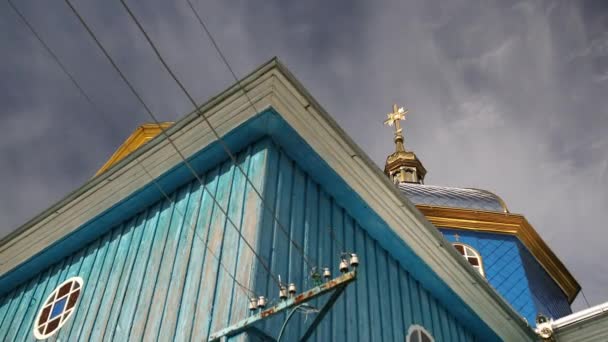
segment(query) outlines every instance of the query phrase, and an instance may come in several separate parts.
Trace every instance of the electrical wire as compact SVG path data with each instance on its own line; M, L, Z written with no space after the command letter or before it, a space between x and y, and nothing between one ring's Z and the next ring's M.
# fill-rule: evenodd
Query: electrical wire
M67 77L70 79L73 84L92 107L97 114L103 117L106 122L108 119L104 112L100 110L96 104L91 98L50 47L42 38L38 32L11 0L7 0L10 6L20 18L24 24L40 43L53 59ZM252 290L240 282L236 278L221 261L219 257L214 253L202 237L197 233L196 226L192 227L194 234L203 243L205 248L218 262L218 263L228 275L243 291L247 297L255 294ZM134 159L144 172L150 179L165 199L167 199L185 222L186 217L177 206L175 202L164 190L139 159L136 156ZM134 151L126 144L130 155ZM198 216L195 221L198 222ZM199 214L197 209L197 215Z
M582 288L581 286L581 293L585 302L587 306L587 308L590 308L591 307L586 297Z
M175 144L164 128L160 127L162 133L175 150L186 166L196 179L210 195L222 213L225 215L227 220L239 235L243 241L253 253L269 275L279 284L275 275L271 272L270 268L257 253L251 244L242 234L238 227L229 216L227 212L219 203L215 197L208 190L198 174ZM152 117L156 123L160 125L160 122L146 103L118 66L81 15L69 0L64 0L71 10L94 41L117 72L123 81L138 100L150 117ZM235 162L235 167L239 167L238 162Z
M119 0L133 21L141 32L159 60L166 70L194 107L197 113L206 123L222 147L233 162L236 160L235 156L208 119L200 110L199 106L183 84L177 77L160 53L158 49L139 21L124 0ZM305 263L310 267L314 266L310 261L305 252L304 248L291 238L287 230L280 221L276 214L276 210L270 209L270 206L260 192L251 181L242 168L236 164L242 174L245 176L246 180L263 203L263 208L270 213L277 225L287 238L300 253ZM244 93L255 112L258 112L251 99L238 79L219 48L216 42L212 37L206 26L190 2L189 3L190 7L193 11L202 26L225 63L228 67L231 73L236 80L238 86Z
M276 342L280 342L285 330L288 323L292 317L294 313L298 312L304 314L307 320L309 314L318 313L320 310L316 308L305 303L301 303L296 306L290 310L280 329Z
M207 230L207 233L204 239L197 233L198 219L200 212L201 205L203 198L202 194L197 208L195 217L192 224L190 228L203 244L207 252L209 252L218 262L218 264L228 275L241 289L248 299L250 296L257 297L254 291L236 279L236 276L221 262L221 258L217 255L207 243L207 239L209 236L210 230ZM175 211L179 214L184 221L186 220L186 215L177 207L177 203L173 199L169 197L167 193L159 186L159 190L167 200L171 202Z
M276 210L270 210L265 200L259 191L254 185L240 165L228 147L219 135L209 120L201 111L192 97L167 64L144 29L124 1L120 1L145 37L166 69L195 107L198 113L207 123L232 160L234 165L245 176L246 180L262 201L266 209L270 211L275 221L287 237L301 253L306 263L311 266L303 248L289 237L288 233L276 216ZM186 165L201 185L208 193L215 203L235 229L239 235L256 256L272 277L274 276L269 268L257 254L245 237L241 234L236 225L230 218L227 212L219 203L215 197L207 188L197 173L171 139L164 128L160 127L164 134ZM65 0L68 5L118 73L156 123L160 125L160 123L139 94L130 83L96 37L92 31L70 2ZM48 46L10 0L7 1L53 58L68 77L90 104L94 105L93 101ZM235 74L213 38L189 0L188 3L226 65L253 108L257 112L255 107L248 94L237 79ZM147 169L141 163L138 158L134 158L154 183L165 198L173 204L174 209L185 222L186 216L177 206L175 202L154 179ZM218 263L246 295L254 292L238 281L226 267L219 258L205 242L205 249L217 259ZM203 198L202 194L196 210L196 216L190 227L195 235L203 242L206 241L196 231L200 208ZM314 309L306 309L297 307L289 314L290 318L296 311L306 313L306 314L319 311ZM289 317L283 326L279 335L280 340ZM335 241L339 243L333 235L333 231L330 230ZM129 147L129 153L133 152Z
M295 312L298 311L299 307L303 304L300 304L298 305L292 309L291 309L283 323L281 327L276 341L279 342L280 342L286 327L288 323L292 317Z
M340 251L336 253L339 259L343 261L349 261L349 263L351 259L355 254L345 249L345 246L336 235L335 231L336 230L331 227L327 227L330 233L331 238L333 241L341 251Z
M11 0L7 0L8 3L24 24L40 43L50 55L52 58L58 65L66 76L70 79L73 84L80 92L83 97L91 104L94 103L88 95L78 83L75 79L73 75L67 70L66 66L62 63L58 57L53 51L46 43L39 34L29 22L25 16L21 12Z
M154 50L157 56L175 81L195 107L198 113L207 123L232 160L233 164L245 176L246 180L262 201L266 209L270 211L277 224L302 255L306 263L311 266L303 248L289 237L288 233L276 216L276 211L268 209L266 201L239 164L236 158L211 124L208 119L201 111L192 97L167 64L144 29L124 1L120 1ZM8 0L9 4L68 77L84 98L96 109L95 104L54 52L50 48L23 15L10 0ZM219 203L215 197L208 189L200 177L162 127L161 128L164 134L186 165L190 170L203 188L209 195L235 229L239 235L249 247L272 277L273 275L268 267L258 255L247 240L238 229L236 225L230 218L227 212ZM110 56L69 0L65 0L68 5L118 73L156 123L160 125L160 123L139 94L130 83ZM212 250L205 241L197 232L198 217L200 213L200 208L203 198L202 193L191 228L194 235L204 243L205 249L217 259L219 264L245 294L253 294L252 290L238 281L222 262L220 258ZM237 83L247 98L253 109L258 112L248 94L238 80L235 74L210 33L189 0L187 0L189 5L207 34ZM173 210L179 214L185 222L187 216L177 207L177 203L165 192L138 158L134 158L162 194L173 206ZM297 311L305 313L318 312L314 309L302 309L298 306L291 311L289 318ZM289 317L284 324L279 335L280 340ZM129 153L134 152L128 147Z
M64 72L86 100L95 108L98 113L101 113L88 94L84 90L54 52L50 48L23 15L10 0L7 1L28 28L34 35ZM102 50L113 66L141 103L147 110L148 114L152 116L155 121L160 124L143 100L128 81L124 75L110 57L105 50L99 41L70 2L66 0L66 2L79 19L87 31ZM185 214L178 209L175 203L155 180L146 168L141 163L138 158L134 158L148 176L154 183L163 196L174 205L174 210L185 220ZM246 294L254 292L238 281L220 260L220 259L205 243L205 248L218 260L219 264L224 270ZM226 211L221 206L213 195L206 187L194 169L190 165L190 169L203 187L213 199L216 204L225 215L227 220L231 222L234 228L238 230L236 226L229 217ZM235 165L241 171L260 198L264 201L264 199L237 162L235 157L231 153L228 148L226 152L230 154ZM182 88L182 89L188 96L193 101L189 94L170 69L163 60L163 63L167 69ZM186 165L188 162L171 140L169 136L164 132L166 136ZM287 232L277 218L275 212L271 212L277 222L281 227L284 233L289 237ZM195 236L204 242L204 240L196 231L196 225L193 227ZM294 241L290 239L294 244L302 253L304 258L306 258L301 247ZM215 130L206 117L199 111L199 115L203 116L213 131ZM239 84L255 110L255 108L248 95L239 83ZM251 247L246 238L239 233L240 237ZM224 143L216 132L215 133L219 140ZM159 58L162 58L155 48ZM234 71L230 71L235 78ZM130 153L134 152L128 147ZM137 25L143 30L143 26ZM259 261L264 265L263 260ZM257 255L252 248L252 252ZM153 44L150 39L150 44ZM222 56L225 62L225 57ZM217 47L214 41L214 45Z

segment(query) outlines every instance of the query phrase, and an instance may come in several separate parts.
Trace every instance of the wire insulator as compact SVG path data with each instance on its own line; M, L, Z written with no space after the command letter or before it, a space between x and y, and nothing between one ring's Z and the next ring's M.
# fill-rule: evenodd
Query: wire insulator
M283 300L287 299L288 296L287 289L285 286L281 285L279 291L279 296L281 300Z
M331 277L331 272L329 268L327 267L326 266L323 270L323 277L327 280L329 280Z
M348 264L346 260L342 259L339 265L339 268L340 272L344 273L348 272L349 266L348 268Z
M350 265L355 268L358 267L359 263L359 259L357 255L354 253L352 253L350 257Z
M296 291L296 285L294 283L290 283L288 286L288 291L291 296L295 295Z
M257 299L254 297L249 299L249 310L251 311L255 311L257 308Z
M267 303L267 299L263 296L259 296L257 300L257 307L260 309L265 307Z

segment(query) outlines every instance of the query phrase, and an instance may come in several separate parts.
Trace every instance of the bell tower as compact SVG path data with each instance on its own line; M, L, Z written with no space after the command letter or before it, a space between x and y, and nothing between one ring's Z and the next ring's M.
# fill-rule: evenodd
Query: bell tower
M395 152L389 155L387 158L384 170L385 174L396 184L401 183L412 183L423 184L426 170L414 152L405 150L404 139L400 122L403 121L409 110L399 107L395 104L392 112L387 114L387 118L384 123L389 126L395 126L394 135L394 140L396 147Z

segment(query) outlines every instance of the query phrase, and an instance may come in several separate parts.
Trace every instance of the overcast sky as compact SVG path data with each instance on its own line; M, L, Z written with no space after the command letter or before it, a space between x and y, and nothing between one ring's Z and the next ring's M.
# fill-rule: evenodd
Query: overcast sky
M608 301L608 251L606 247L608 210L608 9L604 1L469 1L462 0L370 1L199 1L196 5L239 78L274 56L278 56L322 105L381 168L392 149L392 132L381 124L394 101L410 110L405 130L406 146L418 154L428 171L426 184L484 188L500 195L513 213L523 213L581 284L591 305ZM93 99L103 116L87 103L6 3L0 1L0 190L0 236L7 234L87 181L139 123L151 121L62 1L43 2L26 0L17 4ZM187 87L202 103L234 82L184 0L133 2L132 8ZM165 72L118 1L75 1L75 4L161 120L177 120L193 108ZM579 294L573 309L586 307Z

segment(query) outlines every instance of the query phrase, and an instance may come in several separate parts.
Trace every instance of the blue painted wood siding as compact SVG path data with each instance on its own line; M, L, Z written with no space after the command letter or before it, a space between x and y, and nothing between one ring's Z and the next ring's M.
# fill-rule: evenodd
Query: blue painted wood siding
M467 231L452 229L442 229L444 236L450 241L455 242L455 233L459 235L459 242L468 244L479 252L482 258L486 279L505 299L516 310L532 324L535 320L536 314L541 313L556 318L562 317L572 313L565 294L520 241L515 237L510 235Z
M211 192L245 237L254 242L257 238L257 227L259 222L260 200L246 183L243 175L231 163L227 162L203 174L206 191L196 180L186 184L170 195L171 201L162 200L107 233L75 254L57 263L0 299L0 341L22 341L35 340L32 331L35 318L42 302L57 285L68 277L79 276L84 279L84 288L76 312L52 339L68 341L87 340L188 340L203 341L208 333L242 317L247 313L246 297L224 269L229 270L242 283L249 287L254 256L244 246L237 233L212 199ZM239 154L237 160L257 188L262 186L264 168L266 164L266 143L262 142ZM223 264L205 248L205 242Z
M404 341L409 325L418 324L423 326L434 335L436 341L471 341L475 338L434 298L373 239L366 232L350 215L288 156L276 147L270 151L268 158L269 165L266 179L265 198L272 205L281 224L287 231L290 238L301 245L312 265L331 267L334 277L338 274L339 254L344 250L358 253L361 263L356 282L348 287L319 326L313 337L317 341ZM271 265L273 273L280 275L283 281L296 283L299 289L311 287L310 271L301 252L287 237L270 215L266 212L262 221L259 249L264 259ZM296 314L287 325L284 341L296 341L314 319L314 315ZM255 290L272 298L278 298L278 287L263 269L257 268ZM267 321L263 328L276 336L285 319L285 315ZM314 301L315 306L321 305L327 298ZM336 238L332 239L329 227L335 231Z
M84 278L84 290L74 315L52 339L68 341L85 340L204 340L209 333L247 316L247 294L230 278L229 273L234 274L239 282L276 302L278 287L212 199L211 192L238 229L256 249L275 274L280 274L283 280L296 283L299 290L310 288L309 269L298 249L285 235L240 173L229 161L203 174L205 189L193 180L169 195L171 201L163 199L108 232L76 253L56 263L0 299L0 341L33 341L33 323L42 301L62 280L75 275ZM311 264L330 267L336 276L339 253L344 249L358 253L361 263L357 281L341 296L314 335L315 341L403 341L410 324L420 324L432 333L437 341L472 341L476 338L433 297L393 258L329 195L291 159L268 140L264 140L238 154L238 162L258 189L263 189L266 202L272 207L290 238L305 250ZM303 333L315 317L297 313L288 326L284 341L291 341ZM283 316L270 320L263 327L275 337L283 321ZM329 227L335 230L336 241L330 236ZM312 303L318 306L325 298Z

